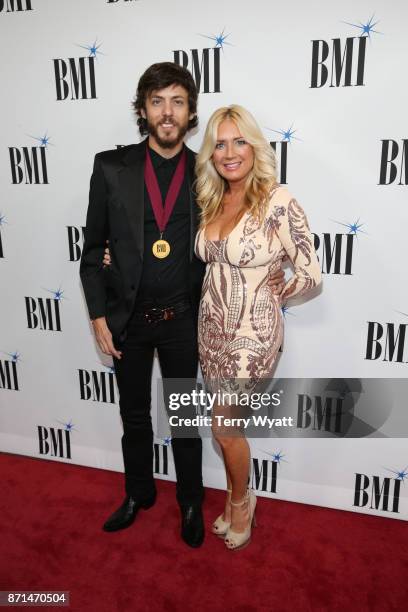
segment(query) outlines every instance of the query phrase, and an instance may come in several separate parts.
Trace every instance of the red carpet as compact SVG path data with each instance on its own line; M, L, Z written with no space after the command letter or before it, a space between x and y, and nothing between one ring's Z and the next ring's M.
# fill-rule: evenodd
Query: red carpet
M12 455L0 454L0 465L2 474L0 590L70 590L71 608L74 612L181 611L292 611L404 611L408 609L408 526L406 522L274 500L258 499L258 526L254 531L252 544L242 551L232 552L225 550L223 542L209 532L201 549L189 549L178 537L179 519L174 483L158 481L158 501L152 509L140 512L133 527L110 535L101 531L101 524L121 501L123 476L117 473ZM205 507L206 526L220 512L223 498L221 492L207 488Z

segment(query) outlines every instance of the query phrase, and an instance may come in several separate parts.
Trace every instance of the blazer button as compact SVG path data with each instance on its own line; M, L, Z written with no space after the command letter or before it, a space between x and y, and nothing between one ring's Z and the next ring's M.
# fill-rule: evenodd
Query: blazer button
M130 287L133 292L135 290L135 286L134 285L130 285L132 286Z
M114 238L114 243L117 243L118 242L118 238Z

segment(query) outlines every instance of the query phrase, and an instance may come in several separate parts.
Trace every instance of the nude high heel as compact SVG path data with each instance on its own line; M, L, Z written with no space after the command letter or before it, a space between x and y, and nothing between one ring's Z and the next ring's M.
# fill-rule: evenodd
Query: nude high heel
M223 514L219 515L213 523L211 528L212 532L213 533L218 536L224 538L231 523L226 521L225 522L223 518ZM231 489L227 489L227 493L231 498Z
M252 526L256 526L256 522L255 511L257 500L256 496L253 491L248 489L242 501L236 503L231 501L231 506L239 507L248 504L249 510L249 521L248 525L243 532L236 532L229 528L228 528L225 539L225 543L228 549L233 550L242 549L250 543Z

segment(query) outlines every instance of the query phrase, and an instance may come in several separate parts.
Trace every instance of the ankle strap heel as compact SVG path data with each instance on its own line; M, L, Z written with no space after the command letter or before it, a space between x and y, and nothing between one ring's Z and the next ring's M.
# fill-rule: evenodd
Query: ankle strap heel
M244 497L243 497L241 501L237 502L233 502L231 499L231 505L235 507L239 507L242 506L248 501L250 494L249 490L247 490Z
M255 510L257 501L256 496L253 491L248 489L243 499L238 502L231 502L231 506L236 507L241 507L248 503L249 507L249 521L248 525L243 532L236 532L229 528L225 538L225 543L228 549L233 550L242 549L250 543L252 526L256 526Z
M224 513L220 514L215 520L212 525L212 533L222 538L224 538L230 526L230 521L224 521ZM227 489L227 496L229 493L230 498L232 493L231 489Z

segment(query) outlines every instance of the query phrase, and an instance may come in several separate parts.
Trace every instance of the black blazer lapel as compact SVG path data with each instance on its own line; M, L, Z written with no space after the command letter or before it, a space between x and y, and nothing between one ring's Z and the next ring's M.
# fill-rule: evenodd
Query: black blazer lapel
M195 200L194 182L195 180L195 153L186 146L187 156L187 176L190 205L190 261L192 261L194 256L194 247L196 234L198 227L198 207Z
M127 212L130 227L135 239L136 246L141 259L143 259L144 243L144 166L146 150L146 142L141 142L128 150L125 155L122 161L122 165L119 170L119 196L124 205Z

